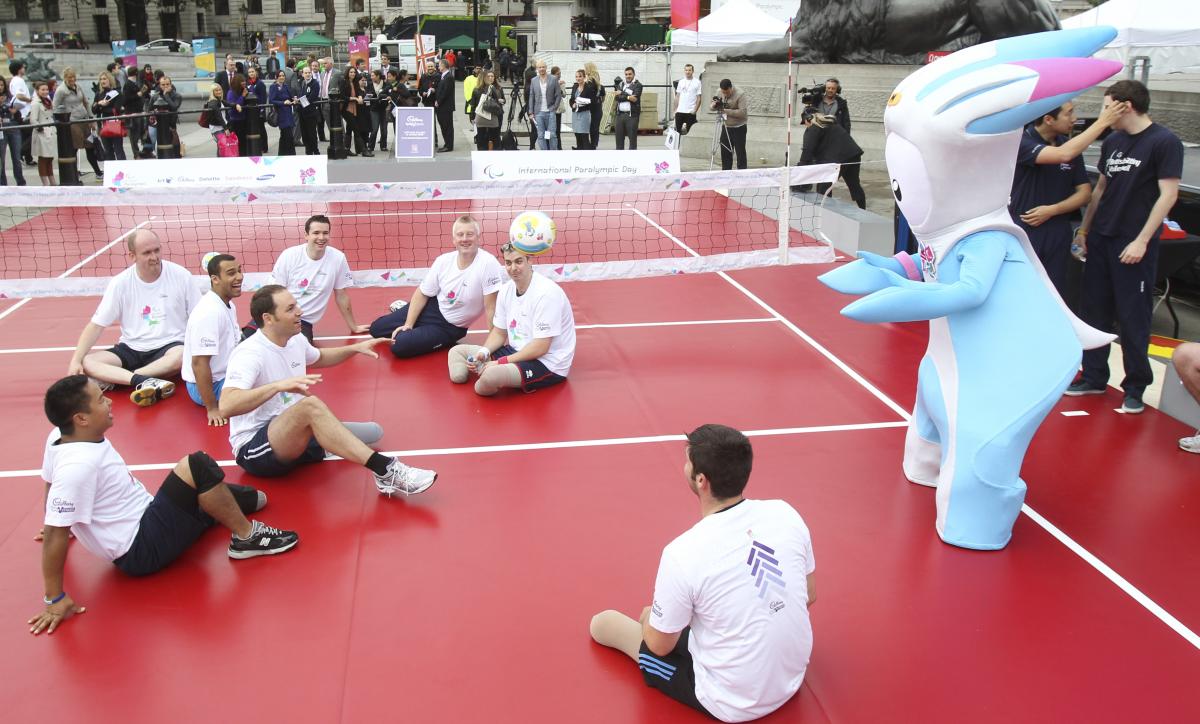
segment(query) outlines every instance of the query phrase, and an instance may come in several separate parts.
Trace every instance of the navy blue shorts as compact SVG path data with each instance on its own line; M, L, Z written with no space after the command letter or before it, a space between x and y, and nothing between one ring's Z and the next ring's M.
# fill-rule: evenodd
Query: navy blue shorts
M161 358L172 348L183 345L183 341L175 341L154 350L143 352L132 348L123 343L119 343L108 350L118 357L122 368L131 371L135 371Z
M268 436L269 422L260 427L252 439L240 448L236 457L237 464L247 472L258 477L279 477L287 474L300 465L319 462L325 459L325 451L314 437L310 439L306 448L298 458L288 461L283 461L278 458L271 447Z
M199 508L196 491L172 473L167 477L140 519L138 531L129 550L113 562L120 570L130 576L143 576L157 572L175 560L215 523L213 519Z
M652 653L643 641L640 647L638 663L646 685L659 690L673 699L711 716L698 700L695 691L695 677L692 658L688 649L690 628L684 628L674 649L665 656L660 657Z
M524 392L529 393L566 381L567 378L550 371L539 359L529 361L511 362L520 369L521 379L521 387ZM517 350L509 345L503 345L490 355L492 360L497 360L501 357L516 354Z

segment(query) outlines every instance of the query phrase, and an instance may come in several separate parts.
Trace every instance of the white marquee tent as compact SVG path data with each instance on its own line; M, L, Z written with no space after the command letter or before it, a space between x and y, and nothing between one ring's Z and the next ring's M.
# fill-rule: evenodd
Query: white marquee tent
M772 17L760 9L750 0L728 0L725 4L698 22L698 32L677 28L671 31L671 47L690 46L718 47L737 45L758 40L782 38L788 30L788 22Z
M1190 68L1192 72L1200 71L1200 3L1195 0L1111 0L1087 12L1064 20L1060 23L1064 29L1108 25L1115 27L1118 31L1117 37L1103 49L1096 53L1096 57L1117 60L1127 64L1134 56L1148 56L1150 60L1150 72L1155 75L1183 71Z

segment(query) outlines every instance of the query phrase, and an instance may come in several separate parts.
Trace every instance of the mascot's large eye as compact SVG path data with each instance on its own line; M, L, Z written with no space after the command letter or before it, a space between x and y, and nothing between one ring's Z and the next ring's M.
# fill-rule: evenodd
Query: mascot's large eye
M897 202L902 201L903 197L900 185L898 181L893 178L891 183L894 196Z

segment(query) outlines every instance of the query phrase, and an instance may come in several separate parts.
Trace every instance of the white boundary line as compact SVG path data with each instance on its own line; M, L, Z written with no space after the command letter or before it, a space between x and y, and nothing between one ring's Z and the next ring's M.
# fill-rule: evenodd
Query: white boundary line
M681 441L687 440L684 434L682 434L525 443L466 447L381 451L380 454L399 458L561 449L642 444ZM905 422L893 421L889 422L763 429L743 432L749 437L758 437L884 429L907 426ZM158 471L171 469L178 463L174 461L169 463L156 463L132 465L127 467L132 471ZM41 469L0 471L0 478L41 477ZM235 460L219 460L218 465L222 467L235 467ZM334 456L326 459L333 460L341 459Z
M100 249L57 276L58 279L66 278L100 255L106 252L118 243L139 229L149 224L155 217L151 216L148 220L143 221L114 239ZM27 297L0 313L0 322L28 302L33 298Z
M617 329L655 327L667 327L767 323L775 323L780 321L776 318L756 318L676 321L660 322L623 323L577 325L575 330L598 329ZM0 349L0 355L63 352L74 351L75 347L62 347L23 348ZM354 339L365 339L367 335L317 336L315 341L340 341ZM468 334L480 334L485 333L489 330L470 330Z
M1116 585L1136 602L1198 649L1200 649L1200 637L1093 554L1071 538L1027 505L1022 505L1022 512L1089 565ZM911 414L889 398L873 385L758 297L724 272L716 273L777 319L846 373L905 420L911 419ZM635 208L635 212L672 241L691 254L698 255L697 253L642 212Z

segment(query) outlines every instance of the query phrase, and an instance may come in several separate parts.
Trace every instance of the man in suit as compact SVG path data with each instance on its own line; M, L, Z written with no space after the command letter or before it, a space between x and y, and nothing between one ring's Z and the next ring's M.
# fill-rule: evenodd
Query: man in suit
M625 81L616 85L617 96L614 106L615 112L614 127L616 138L616 150L624 150L628 138L630 150L637 150L637 144L641 107L642 85L635 77L635 70L631 67L626 67L624 71Z
M560 150L556 133L557 124L556 113L562 98L562 90L557 79L548 73L546 63L539 59L536 63L536 74L528 81L527 92L529 117L536 130L536 145L539 150Z
M343 72L334 67L333 59L327 56L320 60L321 70L317 77L320 87L320 99L328 102L331 92L344 100L346 91ZM318 130L319 139L325 142L324 123L329 123L331 129L335 125L332 119L336 117L340 123L340 110L337 103L328 103L324 108L319 117ZM343 139L347 138L343 134ZM332 130L330 135L332 139Z
M225 69L220 71L216 75L215 82L222 87L223 93L227 94L230 87L230 80L233 76L238 74L237 67L231 56L226 55Z
M443 146L437 150L440 152L453 152L454 136L453 120L455 105L454 101L455 93L455 82L449 61L443 58L440 62L441 75L437 82L435 94L435 112L443 138Z

